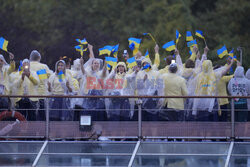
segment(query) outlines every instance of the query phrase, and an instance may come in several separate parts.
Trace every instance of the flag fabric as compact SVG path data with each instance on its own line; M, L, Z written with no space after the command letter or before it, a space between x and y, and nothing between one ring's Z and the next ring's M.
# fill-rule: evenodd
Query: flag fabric
M199 30L198 31L197 29L195 34L198 38L199 37L203 39L205 39L204 35L203 37L203 32Z
M148 49L145 54L145 58L149 58L149 54Z
M176 45L179 41L180 36L181 38L181 35L178 31L177 29L176 31Z
M106 60L107 64L109 64L113 67L115 67L117 64L117 58L111 57L105 57L105 62Z
M189 31L187 31L186 34L186 41L190 41L194 40L191 32Z
M129 43L130 46L133 42L134 44L134 48L139 48L141 41L142 40L138 38L134 38L132 37L128 39Z
M110 55L112 51L113 47L114 46L107 45L105 46L104 47L99 49L99 55L103 55L104 54Z
M192 51L190 49L189 54L192 55Z
M83 45L78 45L76 46L75 47L76 51L80 52L80 55L83 56L83 52L87 51L87 48L83 49Z
M65 80L65 76L63 72L63 71L60 71L58 74L59 82L63 82L64 78Z
M23 71L23 65L21 60L18 68L19 74Z
M176 47L174 41L169 41L171 42L167 42L167 43L163 45L163 48L168 51L171 51L176 49Z
M130 45L129 43L129 48L133 51L135 49L135 45L136 44L132 43Z
M230 58L235 60L236 62L237 60L236 54L235 56L234 54L234 49L232 49L228 54Z
M107 63L107 69L110 70L112 66L111 65Z
M135 58L136 57L134 57L127 59L128 67L129 68L133 68L134 66L138 66L137 65Z
M145 70L147 73L150 69L150 64L148 63L144 66L143 66L142 70Z
M197 42L196 40L192 40L192 41L187 42L187 46L189 47L194 46L198 47Z
M222 48L217 50L217 55L218 53L219 58L222 58L226 55L228 55L228 52L226 47L225 44Z
M75 40L81 44L88 44L88 43L85 38L83 40L77 39Z
M45 69L40 69L42 70L38 70L37 73L38 76L40 80L47 79L47 74Z
M118 44L114 46L113 45L112 52L114 57L117 57L119 46L119 44Z
M7 52L8 41L2 37L0 39L0 49L1 49Z

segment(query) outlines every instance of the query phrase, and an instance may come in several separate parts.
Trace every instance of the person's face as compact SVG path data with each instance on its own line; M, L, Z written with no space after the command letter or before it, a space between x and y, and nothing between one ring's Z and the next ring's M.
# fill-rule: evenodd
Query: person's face
M142 54L139 50L138 53L136 55L137 59L138 58L142 57Z
M100 66L100 64L98 60L94 60L92 64L92 67L94 71L98 70Z
M125 70L124 66L120 65L118 67L118 72L123 73L125 72Z
M64 64L61 62L59 62L57 68L58 71L63 71L64 69Z

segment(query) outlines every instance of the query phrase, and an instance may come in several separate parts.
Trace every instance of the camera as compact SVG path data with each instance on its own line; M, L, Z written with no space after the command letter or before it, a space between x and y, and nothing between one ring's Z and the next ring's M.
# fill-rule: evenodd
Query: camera
M123 55L123 57L126 57L127 53L128 53L127 50L124 50Z

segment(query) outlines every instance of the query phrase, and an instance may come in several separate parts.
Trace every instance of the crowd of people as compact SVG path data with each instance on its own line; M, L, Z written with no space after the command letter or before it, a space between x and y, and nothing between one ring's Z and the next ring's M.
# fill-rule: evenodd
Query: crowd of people
M7 95L70 95L74 96L97 95L119 96L126 95L130 96L137 95L142 96L146 95L171 96L228 96L226 95L247 96L250 94L250 69L244 74L244 69L239 62L234 60L232 57L228 57L224 66L214 65L213 67L212 61L207 59L208 47L204 47L204 52L201 56L196 46L191 47L192 55L183 63L178 49L175 49L174 54L166 57L166 65L163 69L159 69L160 64L159 45L155 46L154 62L148 57L143 56L139 50L134 56L137 64L129 69L126 61L129 57L128 53L124 56L125 61L118 61L117 65L108 70L106 62L99 58L95 58L92 45L88 44L89 58L85 63L82 57L74 60L72 67L69 61L62 59L56 62L54 72L45 64L40 62L42 57L38 51L34 50L31 53L29 59L24 59L18 67L15 63L13 54L9 53L10 59L10 65L6 62L4 57L0 54L0 93ZM228 121L230 110L229 100L226 98L219 99L215 98L142 98L142 120L149 121ZM53 121L63 121L78 120L80 115L91 115L93 121L123 121L136 120L138 115L138 110L137 99L133 98L67 98L51 97L48 102L50 111L49 118ZM45 120L45 107L46 103L44 98L11 98L11 107L25 116L27 120ZM236 121L249 121L250 113L248 114L250 107L249 101L245 98L234 99ZM8 108L8 98L0 98L0 108ZM235 62L237 66L235 71L229 75L230 70Z

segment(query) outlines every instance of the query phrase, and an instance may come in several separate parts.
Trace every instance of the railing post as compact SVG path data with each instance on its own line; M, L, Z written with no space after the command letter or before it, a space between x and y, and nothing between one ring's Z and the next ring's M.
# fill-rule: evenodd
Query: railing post
M235 138L235 111L234 104L234 100L235 99L231 98L231 139L234 140Z
M138 137L140 141L142 138L142 109L141 104L142 106L142 101L139 97L137 101L138 109Z
M45 98L45 107L46 111L45 109L46 115L46 130L45 128L46 135L45 133L46 137L45 135L47 141L48 139L49 141L49 98Z

